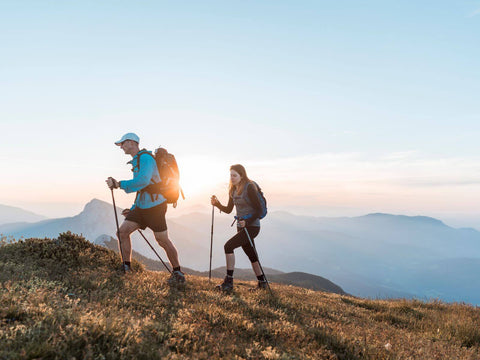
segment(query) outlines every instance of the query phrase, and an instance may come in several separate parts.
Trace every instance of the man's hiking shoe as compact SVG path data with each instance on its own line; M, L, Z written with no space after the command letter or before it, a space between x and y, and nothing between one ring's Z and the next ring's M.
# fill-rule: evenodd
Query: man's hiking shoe
M173 271L170 277L167 281L169 285L173 285L184 284L185 282L185 278L184 274L180 271Z
M216 286L216 289L221 291L228 292L232 291L233 289L233 277L227 275L224 280L223 283Z
M121 268L122 272L127 273L125 274L129 273L133 273L132 272L130 265L124 264L123 263Z

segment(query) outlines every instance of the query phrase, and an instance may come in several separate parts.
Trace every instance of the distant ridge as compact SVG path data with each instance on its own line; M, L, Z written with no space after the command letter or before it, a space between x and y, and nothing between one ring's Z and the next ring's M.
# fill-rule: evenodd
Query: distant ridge
M26 223L5 224L0 226L0 233L8 234L16 238L22 237L54 237L63 232L70 231L80 234L92 242L99 236L106 233L115 234L115 225L112 205L106 202L96 199L92 199L79 214L72 217L68 217L44 220L33 223ZM121 209L117 207L117 211L119 215L119 220L122 221Z
M418 222L435 225L443 226L447 227L449 227L440 220L431 217L423 216L417 216L397 215L382 213L372 213L370 214L365 215L362 217L368 218L372 218L399 219L405 221Z
M342 288L329 280L319 276L303 272L291 272L288 273L269 275L269 279L274 282L285 284L298 286L314 290L317 290L334 293L345 295L346 294Z
M22 209L22 208L4 205L0 205L0 225L11 223L31 223L47 219L45 216L37 214L33 212Z

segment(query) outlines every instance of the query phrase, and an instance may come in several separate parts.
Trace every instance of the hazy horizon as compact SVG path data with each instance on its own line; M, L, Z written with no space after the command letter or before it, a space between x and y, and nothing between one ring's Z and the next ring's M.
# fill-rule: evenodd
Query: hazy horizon
M476 225L477 215L467 214L444 214L440 213L436 214L416 213L403 213L379 211L374 211L367 209L337 208L310 209L292 207L286 208L269 206L269 212L283 211L298 216L328 217L332 218L339 217L355 217L362 216L374 213L384 213L394 215L417 216L425 216L437 219L454 228L473 228L480 231L480 226ZM19 208L26 211L30 211L38 215L44 216L49 219L77 216L83 209L88 202L95 198L91 198L84 203L67 203L49 204L50 208L44 206L44 204L0 204ZM169 207L167 218L169 217L176 218L192 212L210 213L212 207L207 203L199 203L189 204L181 199L176 209L170 206ZM117 193L116 198L117 207L126 208L131 205L128 198L119 199ZM112 204L111 198L98 199ZM216 210L216 216L218 216L218 210Z

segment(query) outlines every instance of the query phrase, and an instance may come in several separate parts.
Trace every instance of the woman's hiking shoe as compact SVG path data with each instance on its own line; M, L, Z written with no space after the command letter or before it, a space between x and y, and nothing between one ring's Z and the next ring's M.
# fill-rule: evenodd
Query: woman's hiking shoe
M216 289L222 291L228 292L233 290L233 277L227 275L224 279L223 283L216 286Z
M173 271L170 277L167 281L169 285L185 284L185 276L182 272L177 270L178 271Z
M132 272L130 265L124 264L123 263L121 268L122 272L127 273L125 274L129 273L133 273Z
M268 282L265 280L258 280L257 286L253 288L250 289L250 291L253 291L264 290L268 289Z
M257 288L263 290L267 289L268 287L268 282L265 280L259 280L258 283Z

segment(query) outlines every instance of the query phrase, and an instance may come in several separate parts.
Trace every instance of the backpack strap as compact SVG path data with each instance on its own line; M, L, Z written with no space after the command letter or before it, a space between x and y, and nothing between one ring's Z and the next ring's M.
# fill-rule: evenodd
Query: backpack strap
M155 158L151 152L145 149L141 149L137 154L137 167L140 171L140 159L141 155L146 154L150 155L155 161Z
M250 206L254 206L253 205L251 201L251 200L248 195L248 189L251 184L254 185L255 185L255 190L257 193L259 188L258 186L255 182L251 181L251 182L246 183L244 190L246 193L246 194L245 198L247 202L248 202Z
M140 159L141 155L146 154L150 155L154 160L155 162L155 156L149 151L145 149L141 149L137 154L137 167L139 171L140 169ZM140 193L149 192L144 188L137 192L137 193L135 201L136 201ZM152 193L150 193L152 203L154 201L154 197ZM147 187L149 186L148 184ZM157 198L158 200L158 195Z
M254 204L253 204L251 199L250 198L248 191L250 184L255 185L254 190L255 188L255 192L258 192L258 186L255 182L251 181L251 182L246 183L245 187L243 191L245 192L245 199L250 206L254 207Z

